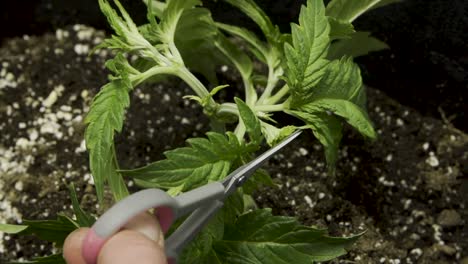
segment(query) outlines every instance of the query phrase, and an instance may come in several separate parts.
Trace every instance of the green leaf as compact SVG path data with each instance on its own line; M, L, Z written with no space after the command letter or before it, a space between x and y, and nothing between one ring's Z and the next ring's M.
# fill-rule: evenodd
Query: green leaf
M174 39L177 25L184 11L188 9L192 8L196 5L200 5L202 1L196 0L170 0L167 4L162 15L160 26L159 28L163 44L164 43L174 43Z
M165 9L167 4L161 1L155 0L143 0L143 1L148 8L148 15L151 15L161 18Z
M221 211L216 214L197 236L184 250L179 260L180 263L201 264L211 262L206 262L212 250L212 246L213 242L222 239L224 232L224 215L222 211Z
M265 186L274 187L276 186L269 174L266 170L262 169L258 169L247 181L242 187L245 194L251 195L256 190L261 186Z
M28 235L32 234L38 237L39 239L51 242L54 242L56 247L62 247L64 241L67 236L76 229L78 228L72 220L65 216L61 214L57 215L57 220L24 220L22 224L28 227L17 234L22 235Z
M230 59L230 60L238 70L244 79L249 79L252 73L253 69L253 65L251 59L235 45L231 42L224 36L220 34L217 38L215 45L224 55Z
M270 209L261 209L244 214L239 217L235 224L225 226L224 239L213 243L214 250L221 263L230 263L234 264L255 263L261 264L270 263L311 263L314 261L326 261L337 257L346 254L346 249L356 241L359 236L355 236L344 238L331 237L326 234L326 230L321 230L310 227L300 225L294 218L281 216L273 216Z
M261 126L262 132L269 146L273 146L280 142L281 141L294 132L297 128L294 126L287 126L280 128L278 128L268 123L261 121Z
M33 264L37 263L44 264L66 264L65 260L63 257L62 253L58 253L58 254L51 255L43 257L36 257L29 261L15 262L7 262L10 264L18 264L22 263Z
M297 111L291 111L292 114L301 119L307 124L307 127L311 129L314 135L324 147L327 164L330 173L333 174L335 169L335 165L338 157L338 149L342 136L342 128L343 128L341 120L338 118L329 114L322 112L316 112L312 113Z
M340 20L337 19L332 17L328 17L328 19L330 26L330 40L343 39L350 39L352 34L356 32L352 24L348 22Z
M325 15L325 9L321 0L309 0L306 7L302 6L299 18L299 25L295 24L291 24L292 34L292 45L285 43L285 53L287 61L286 75L286 79L291 91L292 99L291 105L295 105L302 101L304 95L309 94L311 89L319 82L324 72L324 68L328 62L325 58L328 49L329 41L329 33L330 27L327 19Z
M123 125L124 115L125 109L129 106L130 102L128 94L129 90L122 80L114 80L104 86L94 99L89 112L85 120L87 126L85 134L85 141L90 154L90 167L94 180L98 199L101 203L103 197L104 183L108 181L117 195L116 199L120 199L128 193L126 188L118 174L112 173L114 169L113 161L114 157L113 148L114 132L121 132Z
M353 62L352 58L348 57L344 57L339 60L335 60L328 64L325 70L323 77L313 90L310 96L304 97L304 101L310 102L317 99L324 98L332 98L348 100L356 104L365 109L365 105L357 104L361 101L360 94L361 90L364 90L360 70L357 64Z
M265 43L258 38L254 33L244 28L239 27L231 25L220 23L216 23L216 26L222 30L225 31L234 36L238 36L244 40L249 44L250 50L260 61L266 62L266 58L270 56L270 52L268 48Z
M334 115L342 117L348 123L353 127L360 133L365 136L372 139L376 138L376 133L372 126L372 124L366 112L361 108L355 104L346 100L340 99L323 98L314 101L308 104L302 106L300 109L303 112L315 114L316 113L325 113L328 111L332 112Z
M381 51L379 50L389 49L389 46L385 43L371 36L370 37L370 32L360 32L358 31L351 35L351 39L344 39L332 44L330 47L329 52L327 57L331 60L340 58L345 55L355 57L363 56L369 54L370 52Z
M95 218L81 209L75 190L74 184L72 182L69 186L70 194L74 213L75 213L77 219L77 223L78 223L80 227L91 227L94 223L96 220Z
M253 20L260 28L270 43L278 43L276 44L282 43L283 39L278 27L273 25L273 24L269 18L261 8L252 0L224 0L239 9Z
M234 100L237 105L238 109L241 119L244 124L249 135L250 141L255 143L259 145L262 139L262 134L260 122L259 120L251 108L243 101L239 98L236 97Z
M327 15L343 21L351 22L364 13L369 10L389 4L401 1L402 0L358 0L360 1L352 0L331 0L328 5L326 11Z
M8 234L15 234L20 232L26 229L29 226L23 225L18 225L8 224L4 224L0 223L0 232L4 232Z
M212 132L208 132L206 138L193 138L187 140L189 147L184 147L165 152L166 159L152 163L144 167L132 170L121 170L121 173L125 176L134 178L140 186L152 188L154 187L167 189L183 185L182 191L186 191L208 183L208 182L223 179L231 170L232 164L243 155L252 151L245 145L240 143L234 134L230 133L226 135Z

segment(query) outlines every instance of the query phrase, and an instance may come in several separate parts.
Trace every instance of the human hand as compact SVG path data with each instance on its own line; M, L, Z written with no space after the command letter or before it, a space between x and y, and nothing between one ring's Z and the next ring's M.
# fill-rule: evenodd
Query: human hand
M155 217L147 213L142 213L131 220L124 226L123 230L111 237L103 246L97 259L98 264L125 264L129 263L154 264L165 264L167 263L164 251L164 237L158 222ZM83 240L88 232L89 228L80 228L69 235L64 242L63 255L68 264L86 264L81 252L82 248Z

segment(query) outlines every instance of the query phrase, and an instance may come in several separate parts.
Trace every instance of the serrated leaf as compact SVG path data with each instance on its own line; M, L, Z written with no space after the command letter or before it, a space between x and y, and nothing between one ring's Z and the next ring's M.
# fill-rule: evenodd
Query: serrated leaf
M372 139L376 138L376 133L372 126L372 124L366 112L361 108L355 104L349 101L341 99L322 98L314 101L308 104L302 106L299 110L303 112L315 114L316 113L325 113L328 111L334 114L334 115L342 117L348 123L353 127L360 133L365 136Z
M262 139L262 135L260 122L259 120L251 108L243 101L239 98L235 97L237 98L234 99L238 109L241 119L245 126L251 142L258 144L260 143Z
M348 100L356 104L365 109L365 105L357 104L361 101L360 94L361 90L364 90L360 70L357 64L353 62L352 57L344 57L339 60L335 60L328 64L320 81L312 91L312 93L307 97L304 100L308 102L321 98L332 98Z
M77 219L76 221L79 225L81 227L91 227L94 223L96 220L95 218L81 209L80 204L77 197L74 185L73 183L69 185L69 189L72 203L73 210L75 214Z
M345 39L349 39L354 32L356 32L354 29L353 25L349 22L337 19L332 17L328 17L328 19L330 26L330 40Z
M144 167L132 170L122 170L121 173L125 176L134 178L138 184L144 187L154 187L167 189L183 185L183 192L205 184L209 182L222 179L230 172L233 162L246 153L251 151L245 145L240 143L232 132L225 135L213 132L208 132L206 138L193 138L187 140L189 147L184 147L165 152L166 159L152 163Z
M389 49L389 46L385 43L371 36L370 37L370 32L362 32L358 31L351 35L351 39L344 39L332 44L330 47L329 52L327 57L331 60L340 58L346 55L347 56L357 57L366 55L372 52L381 51L379 50Z
M110 176L109 173L113 171L113 147L114 133L122 131L125 109L130 105L129 93L128 87L120 80L114 80L104 86L94 99L89 112L85 120L87 126L85 134L85 139L87 148L90 154L90 167L96 189L98 200L102 201L103 197L104 183L108 181L110 185L115 187L116 194L120 193L124 194L128 193L125 186L122 183L122 179L115 173ZM123 198L119 195L116 199Z
M300 13L299 20L299 25L295 24L291 24L292 34L292 45L285 43L285 51L287 68L286 69L286 79L291 91L292 99L291 105L297 105L302 101L303 96L310 93L310 89L318 83L324 72L324 68L328 62L325 58L330 41L329 36L330 27L327 19L325 15L325 9L321 0L308 0L307 7L303 6Z
M399 1L400 0L358 0L360 1L354 0L331 0L327 6L327 15L344 21L351 22L364 13L369 10Z
M220 263L230 263L234 264L241 263L261 264L278 263L311 263L315 261L326 261L337 257L346 254L346 249L357 240L358 236L343 238L330 237L326 234L326 230L322 230L300 225L294 218L282 216L273 216L270 209L261 209L244 214L239 217L235 224L226 226L223 240L215 242L213 246L217 256L221 260Z

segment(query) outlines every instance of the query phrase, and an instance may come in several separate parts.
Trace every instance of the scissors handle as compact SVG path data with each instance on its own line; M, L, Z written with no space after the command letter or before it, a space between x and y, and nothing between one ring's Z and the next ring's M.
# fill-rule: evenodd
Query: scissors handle
M156 208L156 215L158 218L163 232L166 233L174 221L178 218L201 207L208 205L215 200L220 200L224 199L225 187L219 182L214 182L195 189L189 192L180 195L176 197L172 197L163 191L158 189L146 189L133 194L121 200L104 213L94 224L88 232L83 242L82 254L87 263L96 263L99 253L106 240L121 229L128 221L137 215L152 208Z

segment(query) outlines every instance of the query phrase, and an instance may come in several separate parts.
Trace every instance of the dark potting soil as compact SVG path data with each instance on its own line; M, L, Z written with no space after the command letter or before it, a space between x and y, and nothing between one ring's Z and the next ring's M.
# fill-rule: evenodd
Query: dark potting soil
M298 217L304 224L328 227L332 235L347 235L367 231L348 254L331 263L467 263L468 238L467 220L468 184L468 136L446 122L422 115L413 109L404 106L377 90L368 88L369 113L379 134L378 141L367 142L348 128L342 143L336 176L327 175L321 145L308 132L265 165L277 184L278 188L263 188L255 194L259 207L272 207L274 213ZM14 223L24 219L53 219L59 211L71 213L67 184L74 182L86 210L99 213L83 141L83 119L93 96L106 81L104 62L110 56L105 50L87 58L87 52L105 37L103 32L81 26L75 26L39 37L16 38L6 41L0 49L0 178L0 220ZM158 84L146 84L135 89L123 133L117 137L119 160L124 168L137 167L162 158L163 151L184 145L184 139L201 135L208 130L208 120L203 116L201 108L193 102L181 98L191 91L177 79ZM0 246L0 263L6 260L25 259L50 253L50 245L29 237L3 235ZM129 187L136 188L130 180Z

